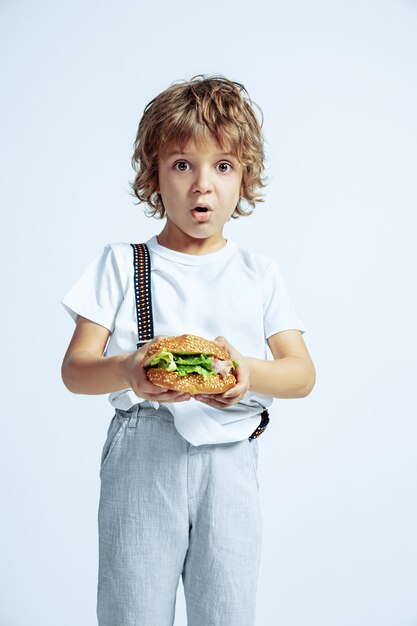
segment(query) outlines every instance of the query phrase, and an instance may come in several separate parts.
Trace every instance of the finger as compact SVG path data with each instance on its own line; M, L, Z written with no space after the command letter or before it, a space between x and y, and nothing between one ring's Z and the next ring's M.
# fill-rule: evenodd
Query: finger
M182 392L178 391L174 391L171 389L163 389L160 387L156 387L156 390L145 391L151 396L162 396L165 398L163 399L170 398L174 398Z
M244 386L238 385L237 385L232 389L228 390L222 394L222 398L231 399L240 396L241 394L244 390Z
M194 399L197 401L204 403L206 403L210 402L210 398L208 396L196 395L195 394Z
M192 398L191 397L186 395L181 395L183 396L178 396L172 400L170 401L175 402L179 402L188 401Z
M182 393L170 390L166 393L152 394L143 394L143 396L147 395L146 399L150 399L157 402L168 403L186 400L190 400L190 394Z
M167 389L162 388L155 385L152 385L152 383L149 383L149 387L148 385L144 385L143 387L143 391L151 395L154 395L169 394L169 390Z
M174 396L187 395L191 395L189 392L181 390L168 390L168 392L169 394Z
M215 406L219 408L224 408L230 405L230 401L223 401L220 399L215 398L212 396L195 396L196 400L211 406Z
M149 380L146 374L145 370L142 377L141 375L141 379L143 382L142 386L145 392L154 393L164 393L170 391L169 388L160 386L153 383Z

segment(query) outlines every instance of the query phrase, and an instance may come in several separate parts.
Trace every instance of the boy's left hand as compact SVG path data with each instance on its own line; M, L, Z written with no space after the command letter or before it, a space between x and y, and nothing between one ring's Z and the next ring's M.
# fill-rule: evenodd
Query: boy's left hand
M228 350L231 359L235 360L238 364L237 368L232 372L237 381L236 385L225 392L221 394L198 394L192 397L196 400L208 405L220 408L226 408L231 405L235 404L242 400L248 391L250 386L250 372L249 367L244 357L223 337L219 336L214 339L214 342Z

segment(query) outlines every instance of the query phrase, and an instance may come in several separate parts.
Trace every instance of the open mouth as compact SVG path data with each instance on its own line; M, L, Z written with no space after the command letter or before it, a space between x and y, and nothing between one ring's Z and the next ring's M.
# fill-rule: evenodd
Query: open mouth
M197 206L198 207L193 208L191 212L194 218L195 219L199 222L205 222L209 220L212 212L209 208Z

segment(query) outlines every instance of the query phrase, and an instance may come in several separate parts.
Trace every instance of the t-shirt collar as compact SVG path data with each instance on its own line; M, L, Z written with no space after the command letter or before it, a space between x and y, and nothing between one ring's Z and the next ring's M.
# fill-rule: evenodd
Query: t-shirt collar
M171 261L187 265L204 265L220 261L224 261L230 257L235 253L237 247L235 242L229 238L226 242L226 245L219 249L213 252L201 255L193 255L173 250L159 244L155 235L146 242L146 244L151 251Z

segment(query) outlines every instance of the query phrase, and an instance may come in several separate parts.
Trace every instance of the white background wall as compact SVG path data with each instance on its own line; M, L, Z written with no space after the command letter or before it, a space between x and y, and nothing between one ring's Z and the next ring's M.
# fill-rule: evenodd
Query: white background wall
M317 369L315 390L305 400L275 400L268 432L259 440L261 495L264 521L263 550L258 596L257 626L415 626L417 622L416 378L416 290L417 2L410 0L279 1L146 2L3 0L0 6L1 120L2 389L0 626L90 626L96 623L97 517L100 454L112 412L106 396L76 396L67 391L60 379L60 365L75 325L58 302L106 242L143 241L161 230L163 223L147 218L129 195L130 161L138 121L147 102L174 81L199 73L220 74L243 83L263 111L269 182L265 201L250 218L228 222L225 233L245 247L268 255L278 262L295 305L307 328L304 338ZM176 626L186 626L182 583L177 594Z

